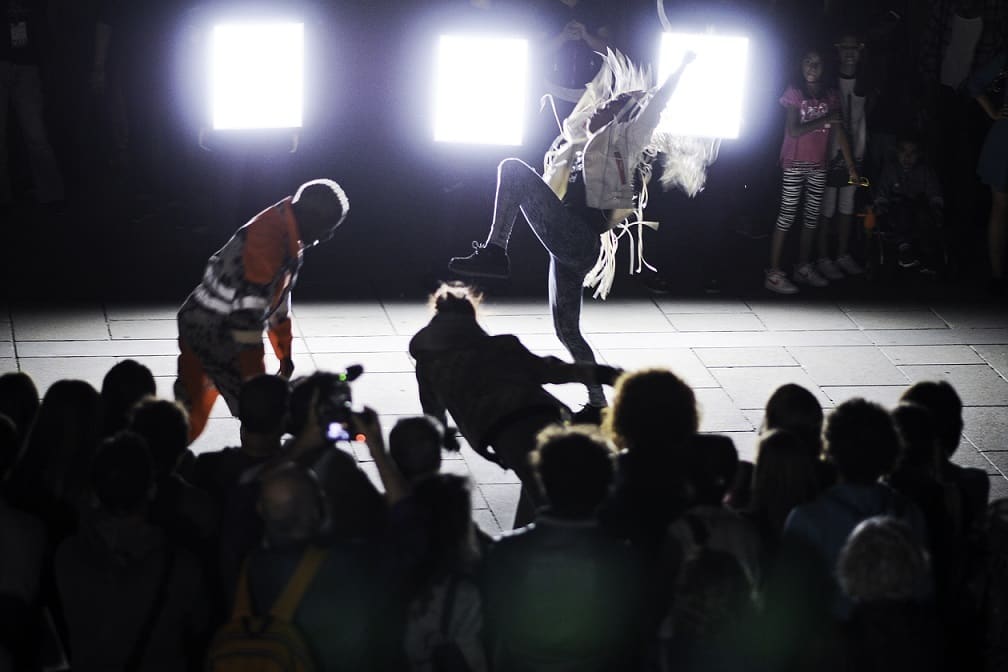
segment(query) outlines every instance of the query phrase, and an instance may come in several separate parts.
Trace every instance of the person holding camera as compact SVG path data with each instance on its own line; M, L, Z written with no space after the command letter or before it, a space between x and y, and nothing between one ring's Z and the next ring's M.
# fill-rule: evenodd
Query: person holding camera
M290 296L301 266L304 251L330 239L349 211L349 201L343 189L331 179L316 179L301 185L293 197L288 197L259 213L237 231L224 247L210 257L202 281L190 295L178 312L179 343L178 376L175 386L175 398L190 412L190 440L195 439L203 430L218 394L223 395L232 414L239 417L239 392L242 382L265 372L263 334L265 328L280 364L279 375L289 379L294 369L291 350Z
M553 356L541 357L533 354L514 335L489 335L478 323L475 312L480 297L468 286L455 283L442 285L430 299L436 313L431 321L410 340L409 351L415 360L420 399L424 412L444 423L448 411L471 447L483 457L515 472L523 484L514 527L520 527L532 521L536 507L544 501L527 458L541 429L570 419L570 409L542 387L548 383L573 383L611 385L623 371L610 366L583 362L567 363Z

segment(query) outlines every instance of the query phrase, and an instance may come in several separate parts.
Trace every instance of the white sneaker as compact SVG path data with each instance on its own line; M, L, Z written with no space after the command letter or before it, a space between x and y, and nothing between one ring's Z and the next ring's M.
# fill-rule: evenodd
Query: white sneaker
M798 287L788 280L785 273L779 270L768 270L766 273L764 287L769 290L781 294L794 294L799 291Z
M860 275L864 273L865 269L857 263L851 255L848 253L836 259L836 265L840 267L847 275Z
M805 263L796 267L792 277L795 283L809 285L813 287L824 287L829 284L828 280L817 272L811 263Z
M839 280L845 277L843 273L836 265L833 261L828 258L824 257L815 262L815 268L818 273L829 280Z

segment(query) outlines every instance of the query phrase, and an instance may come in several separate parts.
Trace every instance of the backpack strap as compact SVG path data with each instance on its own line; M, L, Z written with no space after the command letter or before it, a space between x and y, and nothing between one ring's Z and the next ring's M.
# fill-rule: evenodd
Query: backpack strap
M246 559L242 564L242 568L240 574L232 614L232 620L240 620L244 617L249 617L253 615L250 589L248 579L248 560Z
M124 669L129 672L140 670L143 657L151 638L158 617L162 610L168 594L168 587L176 560L176 551L169 546L166 553L154 599L143 623L138 636L124 665Z
M327 556L327 552L314 546L309 546L304 552L298 565L286 586L270 610L270 614L275 618L290 622L306 591Z

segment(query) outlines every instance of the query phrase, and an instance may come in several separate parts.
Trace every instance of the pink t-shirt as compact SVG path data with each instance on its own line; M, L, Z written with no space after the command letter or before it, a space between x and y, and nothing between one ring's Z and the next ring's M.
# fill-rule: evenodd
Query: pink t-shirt
M793 138L785 129L780 159L783 168L790 168L794 163L813 164L819 168L825 168L827 156L830 129L822 128ZM793 108L798 110L800 123L804 123L825 117L833 110L839 109L839 99L835 90L829 90L820 98L806 98L804 92L790 85L780 99L781 105L788 109Z

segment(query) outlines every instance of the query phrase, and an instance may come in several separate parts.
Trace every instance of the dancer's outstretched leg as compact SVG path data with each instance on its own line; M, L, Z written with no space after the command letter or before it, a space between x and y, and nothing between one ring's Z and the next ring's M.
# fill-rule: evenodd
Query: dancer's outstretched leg
M506 251L511 233L518 214L522 213L550 252L565 260L568 255L561 245L559 250L553 250L549 241L555 236L549 235L544 237L542 233L548 230L566 228L572 217L560 200L534 169L519 159L509 158L499 164L494 214L489 235L485 243L473 242L474 252L470 256L453 258L449 263L450 270L461 275L504 278L509 277L509 262Z

